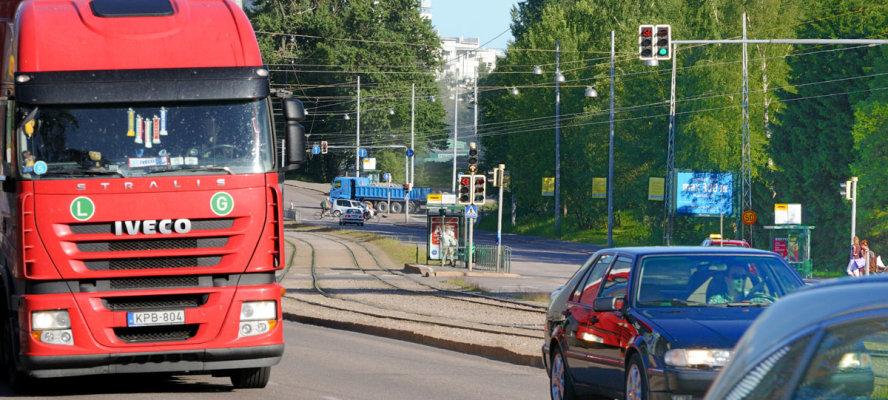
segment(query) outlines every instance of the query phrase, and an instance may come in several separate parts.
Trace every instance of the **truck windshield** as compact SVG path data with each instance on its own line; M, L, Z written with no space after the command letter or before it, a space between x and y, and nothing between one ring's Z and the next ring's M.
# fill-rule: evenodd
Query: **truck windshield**
M44 106L21 110L28 116L18 128L18 165L24 179L59 179L68 177L170 175L255 173L269 172L273 167L273 148L270 141L271 131L266 100L233 102L113 105L81 107L77 106Z

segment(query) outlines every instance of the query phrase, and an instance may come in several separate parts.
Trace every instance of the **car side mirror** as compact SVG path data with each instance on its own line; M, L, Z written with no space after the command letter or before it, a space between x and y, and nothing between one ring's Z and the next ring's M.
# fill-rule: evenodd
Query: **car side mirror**
M290 170L298 168L298 166L304 163L306 159L305 150L306 137L304 127L299 123L305 119L305 110L302 102L295 98L288 98L284 100L284 112L286 123L286 128L285 142L287 159L285 165L285 169Z
M593 310L597 312L607 312L618 311L622 310L625 304L625 298L621 297L607 297L603 298L598 298L594 300L593 305Z

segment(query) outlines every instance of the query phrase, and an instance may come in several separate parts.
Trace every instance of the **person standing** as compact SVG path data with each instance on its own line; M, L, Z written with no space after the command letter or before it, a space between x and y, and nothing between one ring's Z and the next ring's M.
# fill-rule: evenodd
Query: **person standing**
M853 238L850 256L850 260L848 265L846 269L847 274L851 276L861 276L861 268L865 267L866 261L863 255L860 239L855 235Z
M864 260L864 264L860 273L862 275L869 275L871 268L874 264L874 253L870 249L869 245L868 240L862 240L860 245L861 251L861 256Z

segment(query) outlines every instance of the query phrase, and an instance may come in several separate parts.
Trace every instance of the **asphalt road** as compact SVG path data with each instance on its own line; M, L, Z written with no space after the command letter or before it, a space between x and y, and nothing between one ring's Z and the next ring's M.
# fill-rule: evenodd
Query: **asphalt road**
M484 289L501 292L549 292L564 283L600 246L547 239L538 237L509 234L503 234L503 244L512 248L512 272L520 275L524 278L476 280ZM406 225L402 215L392 215L381 218L376 222L368 223L363 227L349 226L344 229L364 230L396 238L402 241L425 243L426 227L425 217L420 215L412 216ZM304 223L327 225L331 227L339 228L336 220L330 219L319 221L314 217L319 210L319 204L324 195L319 191L285 186L285 204L293 203L300 212L301 218ZM475 237L476 244L494 245L496 241L496 233L476 230ZM305 184L317 189L325 189L325 185Z
M267 400L271 399L368 400L426 399L430 400L477 399L543 399L548 397L546 375L544 370L497 362L478 357L390 339L287 322L285 326L287 349L281 363L272 370L272 377L267 389L232 391L228 379L202 376L167 378L136 375L110 376L48 380L40 383L40 390L29 396L15 396L4 386L0 386L0 396L16 398L113 399L137 400L142 399L206 399Z

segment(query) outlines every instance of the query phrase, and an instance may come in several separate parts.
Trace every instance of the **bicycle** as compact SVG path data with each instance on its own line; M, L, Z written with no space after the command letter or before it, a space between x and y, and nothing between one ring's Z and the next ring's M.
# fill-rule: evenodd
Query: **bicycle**
M333 213L329 210L321 210L315 214L315 219L319 220L323 220L325 218L334 218Z

